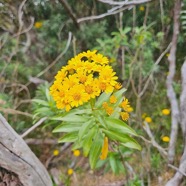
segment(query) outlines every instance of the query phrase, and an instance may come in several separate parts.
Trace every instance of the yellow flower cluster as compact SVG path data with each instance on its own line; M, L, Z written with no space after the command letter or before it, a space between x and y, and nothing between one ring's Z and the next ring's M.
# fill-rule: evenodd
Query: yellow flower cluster
M115 89L119 88L121 86L117 82L118 77L114 75L117 74L113 70L111 66L109 66L109 62L108 58L103 56L102 54L96 54L97 50L91 51L83 52L79 54L70 60L69 60L67 65L60 70L55 77L55 80L53 84L50 88L50 93L56 102L57 109L63 109L65 108L67 112L72 108L83 104L88 101L92 98L98 97L102 92L111 93Z
M124 110L121 112L120 111L120 115L122 119L122 120L127 121L129 118L129 113L133 111L133 108L131 107L129 102L128 99L124 98L121 104L120 103L120 107ZM109 103L105 102L102 105L108 115L111 115L114 111L114 107L113 109L114 105L113 104L117 102L117 98L113 95L112 95L109 100Z
M129 102L128 99L124 98L121 104L120 103L120 107L125 111L120 112L120 117L121 115L122 120L127 121L129 118L129 112L132 112L133 110L133 108L131 107Z

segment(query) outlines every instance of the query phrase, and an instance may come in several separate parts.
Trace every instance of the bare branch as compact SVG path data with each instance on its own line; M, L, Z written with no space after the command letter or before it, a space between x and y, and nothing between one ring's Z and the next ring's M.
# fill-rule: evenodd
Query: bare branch
M152 144L156 149L157 147L157 149L164 158L167 156L167 152L156 142L153 135L147 122L144 121L144 123L143 127L146 132L151 140Z
M59 2L61 3L69 14L70 16L77 28L79 28L79 25L76 18L75 13L74 15L73 11L66 0L60 0Z
M97 0L100 2L105 3L111 5L123 5L121 6L135 5L143 4L146 3L154 1L152 0L140 0L134 1L136 0L132 1L127 1L129 0L123 1L118 1L120 2L109 0Z
M34 130L44 122L47 118L48 117L43 117L45 118L42 118L35 124L24 133L20 136L23 138L28 135L28 134Z
M169 162L172 163L174 159L175 153L175 149L177 138L178 129L179 117L179 111L178 104L175 91L174 90L173 85L173 81L175 73L176 65L176 57L177 43L179 31L180 23L179 17L180 17L181 6L181 2L180 0L176 0L175 2L174 9L174 25L173 30L172 45L170 50L170 54L168 58L169 64L169 73L167 77L166 83L167 87L167 94L169 101L171 105L171 130L169 146L168 157Z

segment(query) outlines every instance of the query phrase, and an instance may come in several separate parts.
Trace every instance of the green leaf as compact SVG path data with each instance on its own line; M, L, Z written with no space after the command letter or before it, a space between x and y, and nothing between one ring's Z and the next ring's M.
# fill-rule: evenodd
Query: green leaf
M79 137L79 141L81 141L83 137L84 136L85 136L90 128L91 127L93 126L95 121L94 120L90 120L90 121L84 123L79 130L78 137Z
M32 101L40 105L47 106L49 106L48 102L40 99L32 99Z
M95 167L101 152L103 141L104 140L102 134L99 132L98 132L94 139L93 143L90 150L89 159L90 164L91 168L92 169L96 168Z
M122 145L129 148L140 150L143 149L141 147L136 140L132 139L135 141L130 141L125 143L121 143L121 145Z
M83 153L85 157L87 157L89 153L91 146L92 145L94 136L95 136L98 129L95 125L94 127L91 128L88 133L83 140Z
M109 159L110 165L112 170L116 175L119 171L118 166L117 167L117 162L115 156L112 154L110 154Z
M56 127L53 131L54 133L59 132L70 132L79 131L79 130L81 126L74 124L63 124L62 122L62 124Z
M96 108L99 107L101 107L104 102L108 101L109 97L110 97L111 93L106 94L104 91L99 97L95 104Z
M69 142L75 142L78 138L78 133L77 132L74 132L66 134L58 140L58 143Z
M126 134L120 133L121 132L112 131L108 131L104 129L101 130L106 134L107 137L108 135L109 139L114 140L115 140L122 143L122 145L127 146L125 147L133 148L139 150L141 150L141 147L136 140L135 140L131 137Z
M126 134L130 134L136 136L138 136L138 134L129 126L125 123L119 119L108 117L106 118L105 119L105 120L109 129L117 133L118 132Z
M86 122L89 118L86 117L73 114L71 114L64 116L60 116L52 117L51 120L68 121L66 122L78 122L76 123L81 122Z
M112 94L118 99L121 97L122 97L123 93L127 90L124 88L123 88L119 90Z

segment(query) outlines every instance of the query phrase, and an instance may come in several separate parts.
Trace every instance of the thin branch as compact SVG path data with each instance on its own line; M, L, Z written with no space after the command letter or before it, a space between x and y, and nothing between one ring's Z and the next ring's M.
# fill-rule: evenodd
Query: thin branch
M132 8L132 6L129 6L125 7L118 9L118 6L117 8L115 7L107 11L107 13L99 14L101 15L91 16L80 18L77 20L78 23L89 20L100 19L105 17L108 16L117 14L129 8ZM113 11L114 10L116 11Z
M42 124L47 118L48 117L44 117L42 118L30 128L20 136L23 138L28 135L28 134L34 130L36 129L34 128L36 128Z
M16 110L9 108L4 108L0 107L0 111L1 111L8 114L18 115L22 115L27 116L32 118L33 116L33 115L28 113Z
M97 0L100 2L111 5L123 5L121 6L135 5L143 4L146 3L154 1L152 0L143 0L131 1L127 2L129 1L118 1L120 2L109 0Z
M179 172L184 176L186 176L186 173L182 172L184 171L178 170L180 169L171 164L168 164L168 166L175 170Z
M167 152L156 142L153 135L147 122L144 121L143 127L146 132L151 140L152 144L156 149L157 147L157 149L164 158L167 156Z
M169 51L171 47L171 42L162 54L161 54L154 64L154 66L158 65L161 61L165 54ZM140 92L139 96L141 97L145 92L150 82L151 76L152 78L153 71L152 69L147 80L142 91Z
M79 28L79 25L77 21L76 16L70 6L66 0L60 0L59 2L62 4L70 16L74 23L77 28Z

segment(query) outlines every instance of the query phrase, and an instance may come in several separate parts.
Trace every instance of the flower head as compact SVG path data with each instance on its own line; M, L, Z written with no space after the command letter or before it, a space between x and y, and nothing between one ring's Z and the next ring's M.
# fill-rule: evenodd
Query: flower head
M80 150L74 150L73 155L77 157L80 156Z
M104 137L104 143L102 147L100 159L103 160L107 158L108 152L108 138L106 137Z
M163 115L169 115L170 113L170 109L163 109L162 112Z
M67 173L69 176L72 175L74 171L72 170L74 169L69 168L71 169L68 169Z
M129 115L128 112L120 112L120 117L121 115L122 120L127 121L129 119Z
M53 152L54 157L55 156L58 156L59 154L59 150L55 149Z
M38 29L42 27L42 22L38 22L40 21L36 22L35 21L34 27Z
M124 98L120 106L124 109L123 110L127 112L128 108L130 107L130 103L129 103L128 99Z
M112 95L109 100L111 104L113 104L117 102L117 98L113 95Z
M152 122L152 118L150 117L145 117L145 121L148 123L151 123Z
M144 11L145 9L145 7L144 6L140 6L139 9L140 11Z
M170 140L171 139L167 136L163 136L162 139L163 142L169 142Z

